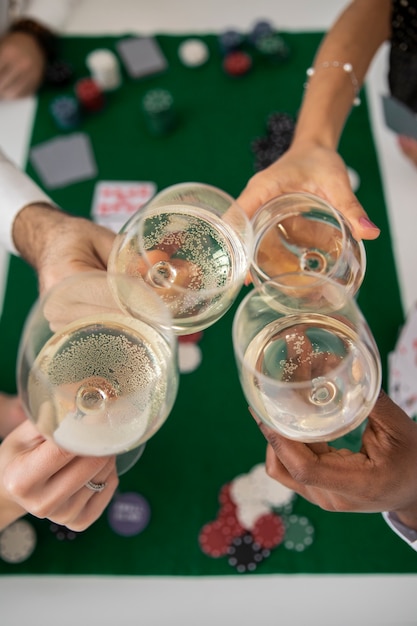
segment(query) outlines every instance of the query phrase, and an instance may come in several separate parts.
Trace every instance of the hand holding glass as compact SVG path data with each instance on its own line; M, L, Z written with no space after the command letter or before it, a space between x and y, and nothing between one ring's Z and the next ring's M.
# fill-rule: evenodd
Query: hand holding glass
M254 232L254 252L251 273L255 285L285 273L305 271L330 277L344 286L350 294L355 295L363 281L366 265L366 257L363 243L354 239L349 226L343 215L319 197L305 193L291 193L274 198L258 209L252 220Z
M302 272L282 275L255 288L243 299L236 312L233 323L233 343L241 383L246 399L261 420L287 438L304 442L331 441L351 431L366 419L377 398L381 383L381 370L379 353L371 332L355 301L340 284L328 278Z
M252 250L252 228L249 219L231 196L213 186L198 183L182 183L163 190L133 216L122 229L116 239L109 259L108 268L110 284L120 306L131 315L143 314L143 309L134 289L125 284L125 277L135 280L138 285L145 283L161 298L170 309L174 332L180 335L195 332L208 327L225 314L235 300L249 270Z
M17 374L18 388L26 413L44 436L54 440L57 445L76 454L98 456L121 454L138 447L150 438L163 424L170 412L176 397L178 381L176 337L170 330L169 313L160 299L144 286L141 290L142 305L153 318L153 323L126 315L116 304L108 286L106 271L79 273L62 281L36 302L26 322L19 349Z

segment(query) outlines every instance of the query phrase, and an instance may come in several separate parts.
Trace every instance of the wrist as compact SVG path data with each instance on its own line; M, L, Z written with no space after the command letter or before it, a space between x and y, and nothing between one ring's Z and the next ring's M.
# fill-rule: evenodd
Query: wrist
M12 238L16 249L22 258L38 271L41 265L44 255L48 253L49 241L55 237L57 229L61 229L64 215L58 208L46 202L28 204L22 208L17 215L13 223L12 232Z

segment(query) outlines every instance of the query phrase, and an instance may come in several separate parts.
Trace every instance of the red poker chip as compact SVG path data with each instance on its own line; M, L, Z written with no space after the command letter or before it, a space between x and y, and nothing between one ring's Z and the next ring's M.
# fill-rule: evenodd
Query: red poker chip
M234 76L240 76L245 74L251 69L252 65L252 59L250 55L242 51L233 51L226 55L223 61L223 68L227 74Z
M198 331L200 332L191 333L187 335L180 335L178 338L179 343L197 343L201 340L203 336L203 331Z
M235 506L232 510L228 505L225 505L219 512L217 520L222 524L225 533L230 534L234 538L241 536L247 532L240 523L238 519L236 514L237 510Z
M204 525L199 534L199 544L202 551L209 556L214 558L218 558L227 554L229 546L233 538L230 532L225 531L225 526L219 520L215 520Z
M285 533L285 525L281 517L273 513L269 513L259 517L251 531L256 543L260 544L264 548L270 549L278 546L283 541Z
M219 503L223 506L227 504L232 504L235 508L236 504L233 500L231 493L231 488L232 484L233 483L229 482L222 486L219 492L218 499Z

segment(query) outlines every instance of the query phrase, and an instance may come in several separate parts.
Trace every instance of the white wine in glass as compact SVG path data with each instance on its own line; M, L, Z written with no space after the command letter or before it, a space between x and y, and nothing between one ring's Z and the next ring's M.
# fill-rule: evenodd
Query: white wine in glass
M287 438L304 442L331 441L353 430L366 419L377 398L381 383L381 369L379 353L371 332L355 301L341 285L330 279L307 273L289 273L265 282L253 290L243 299L236 312L233 323L233 343L242 388L248 402L262 421Z
M129 220L117 237L110 256L108 266L110 285L120 306L131 315L136 316L141 307L133 289L126 288L124 277L134 278L138 284L145 283L163 300L170 310L174 332L179 335L192 333L208 327L224 315L233 303L249 271L252 249L252 228L248 218L232 197L221 190L201 183L182 183L163 190Z
M343 285L352 296L356 294L362 282L366 267L366 255L363 243L354 239L348 223L342 214L321 198L308 193L290 193L273 198L257 210L252 219L254 234L254 250L251 271L252 278L255 285L285 273L304 271L327 276Z
M76 454L98 456L115 454L120 455L142 445L160 428L168 416L175 400L178 386L177 351L176 337L169 329L169 313L161 301L148 289L142 289L142 306L153 312L153 324L127 315L117 307L109 288L106 271L80 273L62 281L36 302L26 322L19 349L17 371L18 389L28 416L44 436L53 440L59 446Z

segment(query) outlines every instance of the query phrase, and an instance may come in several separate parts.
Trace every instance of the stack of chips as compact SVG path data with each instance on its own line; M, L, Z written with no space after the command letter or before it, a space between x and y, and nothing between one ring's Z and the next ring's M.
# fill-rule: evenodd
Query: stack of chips
M294 118L287 114L277 112L270 115L267 120L267 135L257 138L252 142L251 147L255 156L254 171L259 171L266 168L279 158L289 147L291 143L295 127L295 122Z
M96 112L102 109L104 105L104 95L98 84L91 78L83 78L76 83L75 88L76 95L83 109L90 112Z
M229 29L220 34L219 38L218 38L220 50L223 55L226 55L240 48L244 41L244 36L239 32L233 29Z
M104 91L110 91L119 87L121 83L121 77L119 63L117 57L112 51L105 49L97 49L89 54L86 59L86 63L92 77L98 86Z
M289 55L289 48L281 36L275 33L261 35L256 41L255 46L262 56L269 61L275 63L279 63L288 59Z
M166 134L174 128L176 121L176 117L174 107L174 103L172 95L168 90L158 88L148 91L145 95L142 101L142 106L148 127L151 133L158 136Z
M52 61L47 65L45 73L45 84L55 87L63 87L69 85L73 79L74 73L72 66L64 61L57 59Z
M272 35L274 31L273 25L267 20L258 20L254 25L248 37L249 41L255 48L258 41L261 37Z
M252 60L251 56L247 53L241 50L237 50L228 53L224 58L223 63L223 68L226 73L231 76L240 76L244 75L251 69L252 65Z
M58 128L62 130L72 130L79 126L80 122L80 108L78 100L74 96L66 95L55 97L55 99L50 103L50 112Z

